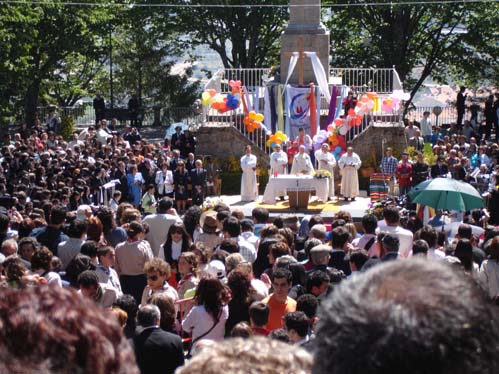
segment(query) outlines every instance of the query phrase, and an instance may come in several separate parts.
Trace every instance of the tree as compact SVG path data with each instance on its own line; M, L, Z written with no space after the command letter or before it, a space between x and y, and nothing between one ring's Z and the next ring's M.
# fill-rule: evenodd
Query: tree
M267 7L258 7L258 5L279 4L288 4L288 0L262 0L252 7L230 7L248 3L240 0L221 0L209 2L212 4L225 5L225 7L187 7L176 10L179 18L179 29L183 31L190 36L194 44L207 45L219 55L225 68L254 68L270 66L274 62L278 61L279 49L279 37L284 28L286 21L289 16L287 8ZM204 1L195 0L190 2L185 1L186 5L206 4Z
M116 36L114 45L115 89L118 99L122 101L134 94L138 96L141 105L184 106L190 106L199 94L199 82L192 82L190 79L192 75L192 62L185 55L190 43L186 37L182 38L177 29L175 17L169 13L165 14L163 8L149 7L135 7L128 10L124 15L121 25L114 30ZM184 69L176 69L183 64Z
M10 75L11 79L6 84L10 89L14 88L17 94L17 98L22 100L26 122L30 125L34 124L36 117L36 108L38 104L42 87L48 79L53 79L58 72L60 77L71 72L67 71L68 61L77 54L84 55L88 58L98 56L103 52L105 45L103 37L106 33L108 23L112 18L106 7L102 6L85 7L69 5L65 5L63 1L58 0L50 3L41 3L3 4L0 13L0 22L3 28L4 41L8 42L1 54L8 63L1 66L0 76ZM22 62L17 67L11 67L18 61Z
M359 66L387 68L395 67L404 85L411 93L411 99L429 76L445 81L453 74L463 80L465 74L471 79L478 79L483 68L498 62L494 59L499 48L496 26L499 20L498 3L456 3L400 4L390 1L378 1L379 5L368 5L369 1L363 0L358 1L348 0L351 6L341 8L331 7L331 16L328 21L331 31L333 65ZM323 4L346 3L334 0ZM413 76L416 67L420 71Z

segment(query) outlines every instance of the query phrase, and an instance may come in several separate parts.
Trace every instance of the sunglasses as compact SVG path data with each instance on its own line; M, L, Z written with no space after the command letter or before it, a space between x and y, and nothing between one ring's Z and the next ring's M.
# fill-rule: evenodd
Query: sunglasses
M154 276L147 276L147 280L156 281L157 281L159 277L156 275L152 275Z

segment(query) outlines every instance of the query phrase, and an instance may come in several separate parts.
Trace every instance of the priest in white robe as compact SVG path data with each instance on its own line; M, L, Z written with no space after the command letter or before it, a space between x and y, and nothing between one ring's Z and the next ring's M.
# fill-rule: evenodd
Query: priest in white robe
M309 155L306 152L304 144L299 146L299 151L294 157L291 172L291 174L311 174L315 171Z
M274 146L274 152L270 156L270 177L274 176L287 174L288 158L286 152L282 151L280 143ZM284 200L285 191L277 191L277 196L279 196L281 200Z
M336 160L334 156L330 151L330 146L326 143L324 143L319 150L315 151L315 158L318 165L318 169L326 170L330 172L332 177L329 178L329 193L328 198L333 199L335 195L334 180L334 171L336 164Z
M361 165L361 161L359 156L353 152L353 147L348 147L347 152L342 155L338 162L339 166L342 171L341 192L346 202L349 199L354 200L359 194L359 189L358 170Z
M245 202L256 201L258 197L257 181L256 177L257 157L251 153L251 146L247 144L246 149L246 153L241 158L240 162L242 171L243 171L241 183L241 201Z

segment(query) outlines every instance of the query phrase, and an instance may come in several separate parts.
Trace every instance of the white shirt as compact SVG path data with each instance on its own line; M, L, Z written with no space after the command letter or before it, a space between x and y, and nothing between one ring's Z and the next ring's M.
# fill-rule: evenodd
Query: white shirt
M58 256L61 261L62 265L62 269L65 270L70 262L76 255L76 254L80 253L80 249L85 240L77 238L70 238L66 241L62 242L58 244L58 248L57 252Z
M356 238L352 241L352 245L355 247L365 249L369 252L368 253L369 257L380 257L379 248L379 247L376 243L376 235L374 234L365 234L360 237L361 238ZM365 247L373 237L375 239L369 248L365 248Z
M347 152L343 154L338 161L338 166L342 169L347 166L353 166L357 169L359 169L361 165L361 160L359 156L355 153L353 151L351 156L349 156Z
M181 253L182 245L182 240L178 242L172 241L172 259L176 261L179 257ZM164 250L160 250L159 253L158 257L162 259L165 259L164 254Z
M399 238L400 244L398 254L400 258L405 258L409 257L412 250L413 236L412 232L403 228L399 226L384 226L382 230L395 235ZM380 229L378 228L375 233L379 233Z
M493 297L499 296L499 263L497 260L489 259L482 262L478 275L478 279L479 283L489 295L490 298L495 298Z
M188 332L192 332L192 339L195 340L200 336L204 334L211 329L215 321L212 316L208 313L203 305L199 305L193 307L182 322L182 328ZM215 327L206 335L202 339L217 341L220 341L224 339L225 329L225 324L229 314L228 306L223 306L219 320Z
M155 257L161 256L163 252L161 248L164 242L166 241L168 232L171 226L175 223L183 223L179 216L169 214L157 213L155 214L147 215L143 220L143 222L148 224L149 228L149 231L145 238L149 243ZM164 253L163 256L164 259Z
M428 136L432 135L432 126L430 121L427 117L423 117L423 118L420 123L420 128L422 137L423 136Z

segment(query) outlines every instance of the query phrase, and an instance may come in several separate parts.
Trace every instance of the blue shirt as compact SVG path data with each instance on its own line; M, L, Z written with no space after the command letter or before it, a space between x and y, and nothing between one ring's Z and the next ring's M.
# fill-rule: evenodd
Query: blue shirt
M382 173L392 176L396 173L398 162L398 161L395 157L391 156L389 157L383 157L381 163L381 169Z

